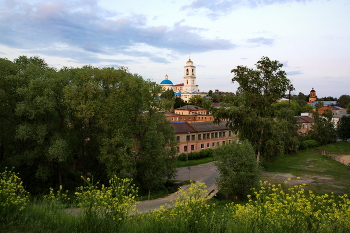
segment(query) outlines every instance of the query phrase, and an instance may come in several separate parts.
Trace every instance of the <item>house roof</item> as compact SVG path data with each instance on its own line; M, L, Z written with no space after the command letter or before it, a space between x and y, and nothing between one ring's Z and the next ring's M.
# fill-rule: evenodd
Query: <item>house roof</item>
M165 112L164 115L167 116L176 116L177 117L182 115L178 114L177 114L169 112Z
M175 134L179 134L194 133L198 131L192 127L189 123L185 122L180 122L182 123L171 123L171 126L174 128Z
M209 122L199 122L191 123L189 124L199 132L211 131L215 131L229 129L226 126L226 122L222 122L219 124L215 124L211 121L207 121Z
M193 110L191 111L196 110L205 110L203 108L193 105L186 105L184 106L183 106L179 108L175 109L176 110Z
M297 123L301 123L299 124L304 123L313 123L314 121L314 119L310 117L306 116L297 116L298 120Z
M226 122L222 122L219 124L215 124L211 121L209 122L201 122L191 123L185 122L175 123L171 123L172 127L173 127L176 134L183 134L200 132L217 131L221 130L225 130L229 129L226 126Z

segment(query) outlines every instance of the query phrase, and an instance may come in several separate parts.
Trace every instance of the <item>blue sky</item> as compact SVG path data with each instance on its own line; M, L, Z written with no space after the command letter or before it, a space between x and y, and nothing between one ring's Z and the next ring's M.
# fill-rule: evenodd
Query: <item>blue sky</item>
M136 0L120 1L90 0L0 0L0 57L6 57L11 60L21 55L42 57L50 66L59 68L66 66L80 67L88 64L98 67L112 66L114 67L125 66L132 72L159 83L167 73L170 79L175 84L183 82L183 68L190 54L192 60L197 68L197 83L201 91L218 90L236 92L237 84L231 84L231 70L240 64L251 67L263 56L267 56L284 64L284 69L296 89L295 94L302 92L307 95L312 88L316 89L318 97L329 96L339 97L344 94L350 94L350 0L187 0L150 0L146 1Z

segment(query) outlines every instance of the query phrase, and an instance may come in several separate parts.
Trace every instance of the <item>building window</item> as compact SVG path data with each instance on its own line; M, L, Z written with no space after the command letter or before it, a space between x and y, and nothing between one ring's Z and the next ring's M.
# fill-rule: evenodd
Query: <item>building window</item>
M220 146L220 142L217 142L217 146Z
M219 132L219 136L221 139L222 135L222 132Z
M191 150L194 150L194 145L191 145Z
M207 133L207 139L210 139L210 133Z
M180 141L180 136L177 136L177 141Z
M223 134L223 137L225 137L225 132L221 133Z
M187 135L186 137L186 141L190 141L190 135Z
M212 147L215 147L215 142L213 142L212 145Z
M198 134L198 140L201 140L201 134Z
M177 122L178 121L178 117L176 117Z
M207 143L207 148L210 148L210 143Z
M203 140L207 139L206 138L206 134L203 134Z
M188 150L187 146L184 146L184 151L187 152Z
M201 149L204 149L204 144L201 144Z
M214 133L211 133L211 138L214 138Z
M229 136L231 136L231 131L229 131Z
M218 134L219 133L215 132L215 138L218 138Z
M222 141L222 145L225 145L225 141Z
M195 139L195 135L191 135L192 137L192 139L190 140L194 141Z

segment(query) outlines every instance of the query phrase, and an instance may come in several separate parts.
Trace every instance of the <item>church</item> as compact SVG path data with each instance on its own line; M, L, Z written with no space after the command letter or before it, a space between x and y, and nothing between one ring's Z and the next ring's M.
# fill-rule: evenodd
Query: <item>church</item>
M196 85L196 68L193 64L193 60L192 62L190 58L189 59L186 63L186 66L184 66L184 78L183 76L184 81L183 83L174 85L173 82L168 79L168 75L165 76L165 79L159 84L161 85L163 90L173 90L176 97L179 97L186 102L188 102L191 97L197 95L199 95L203 97L207 95L209 93L203 92L199 92L198 85Z

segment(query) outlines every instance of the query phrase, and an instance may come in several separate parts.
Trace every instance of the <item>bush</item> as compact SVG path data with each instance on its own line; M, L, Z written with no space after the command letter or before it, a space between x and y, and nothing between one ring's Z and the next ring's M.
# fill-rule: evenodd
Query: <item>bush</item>
M321 146L321 145L318 141L312 140L306 140L302 142L301 141L300 148L300 149L304 150L309 148L313 148Z
M233 198L238 198L245 199L248 193L250 193L252 188L256 188L259 184L260 172L260 167L256 160L255 152L251 144L247 141L244 141L240 144L236 143L236 142L231 145L222 146L216 149L214 156L216 159L215 165L217 166L220 176L217 180L217 184L221 192L227 196L231 196Z
M183 153L178 156L178 160L182 161L186 161L188 157L188 160L195 160L204 158L213 157L213 149L205 149L198 152Z
M15 173L11 171L7 171L5 168L5 172L0 173L0 215L5 216L9 214L13 214L14 212L23 210L26 206L28 201L28 193L24 189L21 179Z

